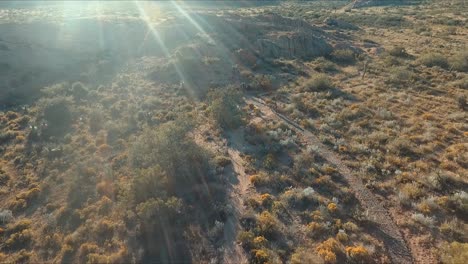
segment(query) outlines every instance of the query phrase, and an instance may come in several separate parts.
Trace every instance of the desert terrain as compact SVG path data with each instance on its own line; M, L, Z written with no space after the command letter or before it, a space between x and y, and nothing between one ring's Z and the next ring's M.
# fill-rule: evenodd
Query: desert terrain
M468 3L462 0L432 1L356 1L194 2L5 2L0 4L0 263L294 263L465 263L468 258L468 74Z

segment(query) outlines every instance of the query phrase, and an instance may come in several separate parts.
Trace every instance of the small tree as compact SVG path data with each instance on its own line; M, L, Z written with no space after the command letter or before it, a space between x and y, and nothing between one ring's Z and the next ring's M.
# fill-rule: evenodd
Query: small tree
M239 91L232 87L228 87L227 89L223 89L213 90L209 93L210 104L209 111L214 120L223 128L227 129L230 128L236 128L241 125L242 121L242 112L240 108L240 105L242 101L241 95Z

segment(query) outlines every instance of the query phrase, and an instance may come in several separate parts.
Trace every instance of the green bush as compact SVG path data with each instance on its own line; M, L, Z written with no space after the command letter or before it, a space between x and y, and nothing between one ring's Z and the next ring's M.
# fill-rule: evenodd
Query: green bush
M163 228L175 225L171 224L178 219L182 211L183 202L179 198L171 197L166 200L152 198L144 202L139 204L136 208L137 215L142 219L144 223L149 223L156 227Z
M168 180L166 175L159 166L155 166L148 168L139 170L136 175L133 179L132 185L132 189L133 201L138 204L152 198L160 197L164 197L166 192L166 187Z
M334 61L335 61L342 64L351 64L355 62L356 60L355 52L353 50L349 49L336 49L338 50L334 50L331 55Z
M336 64L328 60L323 57L319 57L314 61L315 65L315 67L314 69L321 72L330 72L337 71L337 69Z
M390 74L386 81L388 84L392 84L398 86L405 84L414 80L414 74L408 68L403 66L398 66L400 67L392 67L389 72Z
M453 70L461 72L468 72L468 52L466 51L465 51L457 54L450 59L450 66Z
M317 74L310 79L305 82L304 86L307 91L325 91L330 89L334 87L329 77L325 74Z
M239 107L242 102L242 98L240 92L231 87L224 89L211 90L208 95L210 102L209 112L213 119L223 128L227 129L232 128L236 128L242 124L242 112Z
M445 69L448 68L449 65L447 59L444 55L437 53L428 53L421 56L418 61L422 64L428 67L433 67L437 66Z
M251 250L253 248L253 244L254 240L255 237L253 233L249 231L242 231L238 234L237 239L240 243L241 243L243 248L247 250Z
M148 128L144 130L142 134L133 145L130 155L130 161L134 168L143 169L148 169L158 165L167 176L168 182L168 190L171 191L186 189L190 189L195 184L199 184L209 179L207 178L209 165L208 160L208 153L193 142L187 135L193 126L187 119L180 119L168 122L156 128Z

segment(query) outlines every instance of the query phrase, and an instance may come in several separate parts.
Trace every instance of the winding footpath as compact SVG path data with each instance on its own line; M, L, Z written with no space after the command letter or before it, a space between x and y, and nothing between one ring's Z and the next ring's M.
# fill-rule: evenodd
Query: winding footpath
M241 156L240 150L246 145L243 139L243 129L237 129L228 134L229 145L227 150L232 164L232 171L236 179L234 183L231 183L231 190L229 194L233 211L229 214L225 223L224 234L226 245L225 253L223 257L222 263L233 264L243 264L249 262L245 251L240 244L236 242L237 235L239 230L242 230L239 220L240 217L243 213L244 209L244 200L250 186L248 176L245 172L244 162Z
M273 110L261 99L254 97L250 97L245 99L247 104L253 104L263 115L284 121L290 129L301 135L308 143L315 146L319 154L330 163L334 165L340 173L347 181L361 205L366 211L370 219L374 224L376 228L374 233L384 244L393 263L398 264L414 263L411 253L403 237L400 232L398 227L392 219L389 213L378 200L374 194L364 186L361 179L353 175L351 171L340 159L336 154L331 151L313 134L303 128L287 117Z

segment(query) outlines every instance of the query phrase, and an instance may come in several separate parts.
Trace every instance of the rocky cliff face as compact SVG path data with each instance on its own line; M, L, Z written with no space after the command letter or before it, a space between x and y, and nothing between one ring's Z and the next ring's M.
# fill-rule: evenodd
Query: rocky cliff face
M281 57L286 58L304 58L320 56L330 53L332 49L330 45L322 39L314 36L314 35L299 31L300 32L278 32L270 35L266 38L257 40L256 45L259 53L263 56L270 58L277 58Z
M243 18L231 24L235 27L236 31L245 36L248 43L244 43L244 48L249 48L251 52L256 53L263 58L307 58L326 55L332 51L331 46L323 39L323 32L319 29L302 20L283 17L275 14L264 15L248 18Z

